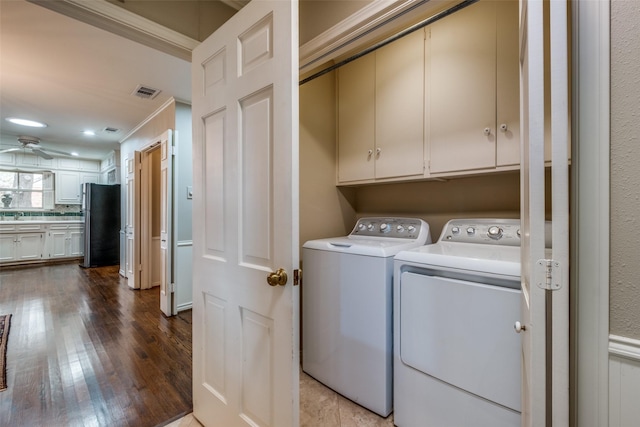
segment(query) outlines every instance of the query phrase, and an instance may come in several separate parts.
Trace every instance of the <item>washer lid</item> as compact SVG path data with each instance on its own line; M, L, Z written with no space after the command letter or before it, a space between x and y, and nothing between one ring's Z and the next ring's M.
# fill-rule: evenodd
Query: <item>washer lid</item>
M302 247L306 249L310 249L369 256L380 257L392 257L401 251L418 247L426 243L424 241L410 240L394 238L378 238L370 237L368 238L348 236L307 241Z

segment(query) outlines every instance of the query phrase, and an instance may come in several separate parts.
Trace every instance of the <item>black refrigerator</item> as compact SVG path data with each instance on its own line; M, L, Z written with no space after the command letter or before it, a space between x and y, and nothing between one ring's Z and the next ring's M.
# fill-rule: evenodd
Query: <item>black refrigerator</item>
M121 196L120 185L106 185L87 183L83 185L83 207L85 220L84 231L84 258L83 267L95 267L119 264L120 260L120 245Z

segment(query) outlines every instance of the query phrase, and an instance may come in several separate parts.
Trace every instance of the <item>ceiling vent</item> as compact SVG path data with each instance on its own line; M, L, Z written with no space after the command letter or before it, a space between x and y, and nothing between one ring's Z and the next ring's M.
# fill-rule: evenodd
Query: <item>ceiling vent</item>
M139 85L134 91L132 94L141 98L146 99L154 99L161 91L157 89L149 87L150 86Z
M119 132L119 129L111 127L106 127L105 129L104 127L104 132L111 133L115 133Z

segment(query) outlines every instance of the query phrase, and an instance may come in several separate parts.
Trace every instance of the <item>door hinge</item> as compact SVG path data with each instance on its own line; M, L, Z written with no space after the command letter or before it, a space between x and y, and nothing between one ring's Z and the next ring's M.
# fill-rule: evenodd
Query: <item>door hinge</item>
M301 284L302 282L302 270L300 269L295 269L293 272L293 286L297 286Z
M561 279L562 281L561 267L560 263L552 259L541 259L536 262L535 273L535 282L538 287L542 289L556 291L562 288Z

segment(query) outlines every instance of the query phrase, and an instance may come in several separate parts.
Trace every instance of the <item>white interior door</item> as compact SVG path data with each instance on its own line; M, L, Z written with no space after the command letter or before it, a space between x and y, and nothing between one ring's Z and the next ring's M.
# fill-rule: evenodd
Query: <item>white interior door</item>
M563 426L569 424L568 399L569 286L568 275L568 209L569 205L568 168L568 99L567 2L563 0L551 1L547 11L542 0L520 0L521 131L522 139L521 194L522 242L522 337L523 359L522 426ZM545 85L551 86L551 100L550 104L552 161L552 251L545 253L545 163L544 156L545 134L545 106L544 101ZM550 60L551 78L546 82L544 77L545 59ZM545 35L544 20L549 20L550 31ZM550 52L545 53L545 46L550 46Z
M253 0L193 51L192 61L194 158L193 273L193 358L194 416L206 426L298 426L299 419L299 291L294 282L299 262L298 217L298 12L296 1L267 1ZM281 267L288 275L288 281L277 272Z
M162 312L167 316L171 316L177 313L174 295L173 258L173 164L174 155L172 130L169 130L160 137L160 199L160 232L161 270L160 293L160 307Z
M127 200L126 221L125 231L126 235L126 270L128 286L133 289L139 289L141 284L140 251L139 233L140 229L140 190L141 152L135 151L132 156L126 159L127 174L126 175Z

